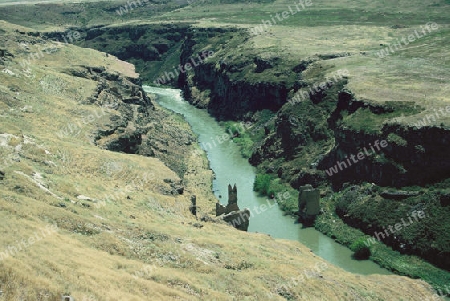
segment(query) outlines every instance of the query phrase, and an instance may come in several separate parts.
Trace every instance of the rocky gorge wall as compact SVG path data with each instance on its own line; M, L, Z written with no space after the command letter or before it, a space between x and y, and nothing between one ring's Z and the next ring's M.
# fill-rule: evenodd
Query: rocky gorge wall
M286 161L293 161L303 149L324 144L334 144L333 148L327 152L321 149L309 154L311 158L303 167L303 174L307 181L298 178L299 173L285 180L297 187L313 180L316 185L328 182L339 188L343 183L364 181L373 182L379 185L399 187L411 185L424 185L450 177L449 155L446 150L450 143L450 134L448 129L443 127L416 127L392 122L378 125L376 130L355 129L348 125L341 115L349 115L366 110L375 118L386 119L395 111L389 103L371 104L356 99L351 93L341 90L345 83L339 83L330 88L324 93L315 95L312 104L299 106L295 109L282 107L291 107L287 102L288 94L294 88L281 83L232 81L227 70L233 69L233 63L229 62L218 65L213 62L206 62L180 78L185 95L190 102L196 105L196 97L191 94L194 89L207 93L209 100L204 107L219 120L240 119L247 119L257 110L268 109L278 113L275 119L276 130L257 145L250 162L257 166L265 160L274 159L282 157L284 162L270 168L274 171L284 167ZM387 140L388 145L373 156L369 156L360 164L355 164L339 170L339 174L331 177L326 175L325 170L366 148L369 149L377 141ZM189 51L181 59L182 64L188 60ZM310 118L311 112L317 111L316 116ZM300 112L303 108L306 112Z
M180 46L190 28L187 24L181 23L176 24L150 25L97 26L91 27L72 27L64 32L48 32L41 35L51 39L60 41L62 37L71 37L71 33L78 33L78 38L74 43L79 46L96 49L118 57L119 59L127 61L134 64L143 82L150 82L156 79L166 71L178 66L180 54ZM176 84L178 78L174 77L167 80L167 85Z
M268 69L276 69L278 57L272 60L262 59L256 55L249 53L249 57L244 57L244 53L240 53L237 57L229 54L231 48L235 48L246 42L248 38L246 31L232 28L228 29L218 28L200 28L188 33L181 49L180 65L184 65L201 52L200 49L209 46L211 50L215 52L213 59L206 60L198 66L180 75L178 83L185 93L185 99L194 105L201 108L207 108L210 113L219 120L240 120L259 110L267 109L273 111L278 111L287 100L289 90L294 87L290 84L279 80L273 81L262 76L258 79L251 80L244 75L248 72L259 74Z
M355 182L355 175L357 175L357 181L373 182L381 186L390 186L399 187L415 185L423 185L440 181L450 177L450 170L449 155L447 150L450 145L450 132L448 128L442 127L415 127L410 125L393 122L380 124L376 131L359 129L353 129L344 122L338 122L342 113L352 114L362 110L367 110L372 115L381 119L393 110L389 103L374 105L358 100L346 91L341 91L338 95L337 107L330 119L330 126L334 131L335 147L318 165L318 169L326 169L340 161L345 161L346 157L359 152L365 148L371 150L370 146L377 141L387 140L388 146L379 150L375 149L376 155L365 159L364 164L356 164L339 172L339 177L334 177L332 182L339 186L346 182Z

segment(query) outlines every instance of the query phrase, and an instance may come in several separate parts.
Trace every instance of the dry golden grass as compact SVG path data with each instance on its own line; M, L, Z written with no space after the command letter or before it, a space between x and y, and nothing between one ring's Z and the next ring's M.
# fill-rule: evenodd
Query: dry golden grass
M102 124L114 111L107 111L104 116L86 124L80 134L58 137L57 132L67 124L76 123L87 114L95 113L95 107L81 103L95 88L96 82L70 76L61 72L77 65L103 65L111 71L131 70L115 58L92 50L61 46L59 51L33 63L31 67L34 78L30 79L0 73L1 108L0 129L2 154L7 158L20 159L4 161L1 166L6 175L0 186L0 253L21 245L22 238L28 240L52 223L58 226L57 230L0 261L0 287L4 300L60 300L62 294L69 294L80 300L267 300L283 300L282 294L298 300L353 300L358 297L367 300L422 300L431 294L430 286L423 282L397 276L362 276L351 274L331 265L312 278L286 289L280 287L292 283L291 279L325 262L296 241L275 240L267 235L241 232L222 224L200 222L188 212L189 196L196 193L200 209L199 215L212 211L214 203L211 191L211 175L204 156L197 155L193 146L185 181L186 189L184 195L176 196L163 194L170 187L163 179L179 180L178 176L158 159L110 152L92 145L86 136ZM10 45L5 45L16 55L6 68L17 66L23 55L14 43L20 35L11 31L16 28L2 21L2 28L8 30Z

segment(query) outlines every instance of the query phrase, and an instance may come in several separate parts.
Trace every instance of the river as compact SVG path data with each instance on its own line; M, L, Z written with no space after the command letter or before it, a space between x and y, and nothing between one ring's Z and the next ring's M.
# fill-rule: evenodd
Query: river
M265 233L277 238L296 240L311 249L315 254L336 265L350 272L366 275L371 274L381 274L388 275L393 274L369 260L359 261L352 259L352 251L336 242L313 228L303 228L292 216L285 216L274 202L258 196L253 190L253 184L256 170L247 160L242 157L238 146L230 140L224 142L216 138L224 135L224 130L206 111L197 108L184 101L179 90L144 86L145 92L157 95L158 104L172 111L182 114L193 130L198 135L199 142L205 146L210 165L216 176L213 185L214 194L225 205L228 198L228 184L237 184L238 198L238 204L241 209L246 207L250 209L252 214L250 218L249 232L256 232ZM266 204L267 209L263 212L254 208L262 208L260 204Z

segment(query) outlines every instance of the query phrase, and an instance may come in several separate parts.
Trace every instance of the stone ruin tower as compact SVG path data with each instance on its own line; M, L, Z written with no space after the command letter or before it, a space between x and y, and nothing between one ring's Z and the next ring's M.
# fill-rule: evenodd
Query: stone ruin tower
M234 186L235 187L231 187L230 183L228 186L228 204L233 204L233 203L237 204L237 188L235 183Z
M218 216L224 214L228 214L233 211L238 211L240 210L237 204L237 190L236 183L233 188L229 183L228 188L228 202L227 206L224 206L218 202L216 204L216 216Z
M299 217L299 221L305 224L311 224L314 222L315 218L320 212L320 194L319 190L312 187L312 186L308 184L300 187L299 190L298 204L299 212L298 210Z
M250 211L249 209L240 210L237 204L237 188L235 183L233 187L229 184L228 187L228 202L227 206L224 206L218 202L216 204L216 216L221 216L221 220L222 219L234 227L240 230L247 231L249 225Z

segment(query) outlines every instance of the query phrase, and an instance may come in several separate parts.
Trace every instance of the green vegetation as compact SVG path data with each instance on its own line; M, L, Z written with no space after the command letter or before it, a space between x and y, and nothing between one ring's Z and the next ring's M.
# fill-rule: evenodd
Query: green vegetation
M233 138L233 141L238 144L241 148L241 152L243 157L246 158L250 158L251 154L252 154L253 150L254 141L251 138L247 137L235 137L237 138Z
M362 237L356 241L355 241L350 245L350 249L355 253L353 255L355 259L362 260L370 259L368 258L371 256L371 252L370 247L366 245L367 243L366 238Z
M254 141L252 137L251 133L246 124L230 121L226 122L223 122L222 125L225 129L226 133L229 133L232 138L233 142L234 142L240 147L241 153L244 158L249 158L253 152Z
M273 177L267 174L257 174L255 178L254 187L253 186L254 191L258 192L264 195L270 196L273 191L270 189L270 185L273 178Z
M401 137L397 135L394 133L390 133L389 135L388 133L387 141L388 143L393 144L399 146L406 147L407 145L407 141Z
M428 191L419 191L419 195L410 197L403 200L394 200L380 197L376 190L372 190L369 183L358 188L346 189L336 201L336 207L340 216L344 216L362 229L371 228L380 231L404 220L408 226L401 227L401 231L394 232L397 239L408 246L414 246L414 252L423 256L432 261L437 254L448 254L450 251L450 239L448 235L450 231L450 210L449 206L443 206L449 197L445 190L428 188ZM417 217L417 212L423 211L423 218ZM434 263L439 266L446 266L442 261ZM435 255L429 256L430 253Z
M280 209L290 214L293 214L298 211L298 202L297 200L298 192L287 184L286 183L282 183L280 179L273 176L269 174L257 174L255 178L254 187L254 191L258 192L263 195L267 196L271 198L275 198L279 193L283 193L288 192L291 197L287 199L277 199L278 203Z
M380 134L382 128L385 123L392 123L396 120L400 121L409 116L415 115L419 113L423 110L420 106L416 106L410 102L386 102L383 104L384 112L382 113L374 113L368 108L361 108L352 114L348 114L348 111L343 111L340 124L351 128L356 131L364 131L365 133L376 134Z
M253 117L253 122L243 122L227 121L219 123L224 129L226 133L229 133L235 143L240 147L241 153L244 158L250 158L254 151L255 143L262 140L266 135L266 131L273 131L274 127L273 121L274 113L269 110L263 110L255 113Z
M373 237L365 234L360 230L347 225L336 213L336 208L342 208L343 204L349 204L353 201L362 201L371 204L371 201L368 202L356 197L345 196L345 192L338 192L321 201L321 207L325 213L318 216L315 223L315 228L340 243L355 251L359 245L363 250L364 241L370 245L370 252L371 254L369 258L381 266L398 274L407 276L413 278L419 278L424 280L431 284L436 290L441 289L450 282L450 273L435 266L416 256L410 255L405 255L380 242ZM371 209L366 218L366 222L371 222L367 218L370 216L381 219L390 214L396 214L392 207L384 208L373 206L373 208L368 206L360 211ZM433 223L438 227L448 224L445 220L438 224L433 222L434 218L427 221ZM443 239L448 236L445 232L439 232L427 236L432 237L438 233ZM382 210L382 213L373 214L377 210ZM400 214L398 218L405 217L406 213L404 215ZM417 245L422 245L418 240ZM412 230L409 234L414 235ZM397 234L402 235L403 231ZM424 238L428 235L422 235ZM389 220L388 216L385 220ZM446 231L442 228L441 231Z

